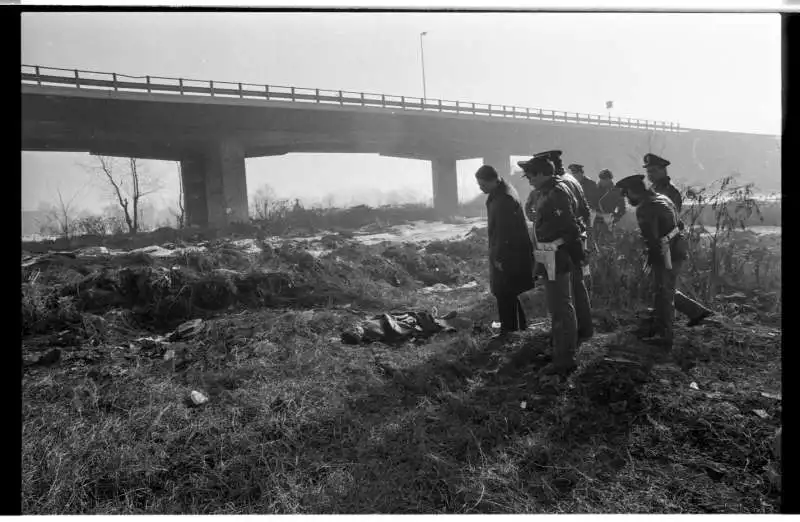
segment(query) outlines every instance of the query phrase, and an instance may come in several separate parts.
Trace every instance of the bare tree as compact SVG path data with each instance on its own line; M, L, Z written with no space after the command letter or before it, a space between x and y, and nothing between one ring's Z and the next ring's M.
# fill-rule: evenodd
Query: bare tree
M75 212L74 204L80 190L75 192L69 199L65 200L60 188L56 189L57 197L57 201L55 205L51 205L46 213L44 222L39 224L41 233L48 233L62 237L68 240L73 236L76 226L73 216Z
M129 233L137 233L140 229L140 204L143 198L158 191L162 186L157 180L147 177L136 158L126 158L126 166L121 166L114 158L103 156L95 156L99 165L92 168L107 185L112 196L116 201L122 211Z
M276 204L277 200L275 192L269 185L265 184L258 189L252 197L250 206L253 217L258 220L264 220L269 219L276 209L274 208Z
M172 212L175 218L179 229L183 229L185 226L185 215L184 196L184 192L182 170L182 166L180 161L177 162L178 171L179 193L177 204L177 211L173 210Z

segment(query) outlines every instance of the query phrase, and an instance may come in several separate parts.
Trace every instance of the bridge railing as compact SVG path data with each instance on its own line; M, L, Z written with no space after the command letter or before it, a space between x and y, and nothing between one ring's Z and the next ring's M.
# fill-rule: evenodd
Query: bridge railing
M500 105L361 92L215 81L153 76L134 76L114 73L47 67L31 65L21 65L22 84L44 86L65 86L89 90L96 90L212 97L285 101L346 106L359 106L395 110L432 112L554 122L675 132L683 131L678 123L606 116L581 113L504 105Z

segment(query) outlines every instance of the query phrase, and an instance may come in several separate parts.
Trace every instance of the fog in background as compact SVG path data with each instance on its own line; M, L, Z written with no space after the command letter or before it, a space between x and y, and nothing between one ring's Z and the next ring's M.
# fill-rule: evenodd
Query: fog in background
M614 100L612 115L679 122L683 127L774 134L781 134L781 84L780 19L778 14L528 14L182 13L154 12L146 13L26 13L22 15L22 63L139 75L152 75L422 96L419 35L424 30L427 97L605 114L605 100ZM431 201L432 187L429 162L358 154L293 154L247 160L248 191L252 195L267 183L279 198L300 199L305 204L376 204ZM56 188L88 212L100 212L111 203L102 187L79 164L92 163L89 154L22 152L22 209L32 211L56 200ZM149 199L153 214L167 218L178 197L177 164L168 162L141 161L146 171L162 180L163 189ZM459 198L467 201L479 194L472 177L482 159L459 161Z

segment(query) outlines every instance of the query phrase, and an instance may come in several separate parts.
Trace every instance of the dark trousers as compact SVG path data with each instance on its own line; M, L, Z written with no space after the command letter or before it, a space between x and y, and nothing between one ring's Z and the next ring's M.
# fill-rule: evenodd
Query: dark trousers
M574 364L574 358L577 347L577 324L575 308L573 304L572 293L572 272L567 272L562 274L557 274L554 281L547 280L545 284L546 299L551 317L552 327L553 363L559 366L568 366Z
M579 338L584 339L592 337L593 333L593 328L590 299L583 272L581 267L573 263L570 274L571 289L577 324L577 333Z
M499 316L502 332L508 332L527 329L527 322L522 305L517 295L514 294L496 295Z
M663 336L665 342L669 347L673 340L673 324L675 312L675 290L682 266L682 262L673 261L671 270L666 269L661 263L652 265L654 300L653 329L654 334Z

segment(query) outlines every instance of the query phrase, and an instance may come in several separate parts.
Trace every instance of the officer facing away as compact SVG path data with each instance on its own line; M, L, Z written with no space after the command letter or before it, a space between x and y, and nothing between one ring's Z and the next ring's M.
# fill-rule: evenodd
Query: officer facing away
M613 174L609 169L602 169L598 175L598 210L593 223L595 234L598 239L606 237L610 234L612 226L616 224L622 217L626 211L625 199L619 190L614 187Z
M616 186L636 209L636 216L646 248L647 264L651 269L654 294L654 310L653 324L650 336L655 342L668 350L672 348L673 338L674 303L675 289L683 263L687 258L687 243L678 226L679 219L676 209L668 197L646 188L643 175L632 175L619 181Z
M670 165L669 161L654 154L646 154L643 159L643 166L646 170L648 179L651 183L652 190L669 198L675 206L679 216L682 209L682 197L678 189L672 184L666 168ZM711 315L713 311L687 296L678 290L675 296L675 308L689 318L687 326L695 326ZM679 228L683 231L684 223L679 220Z
M575 215L577 203L571 190L564 180L555 175L556 169L552 161L544 157L535 157L530 160L518 163L539 194L535 213L534 234L536 238L536 259L546 267L545 286L546 298L552 324L553 362L544 368L544 372L565 375L576 369L575 352L577 348L577 320L571 292L571 275L575 265L583 262L584 255L579 220Z

